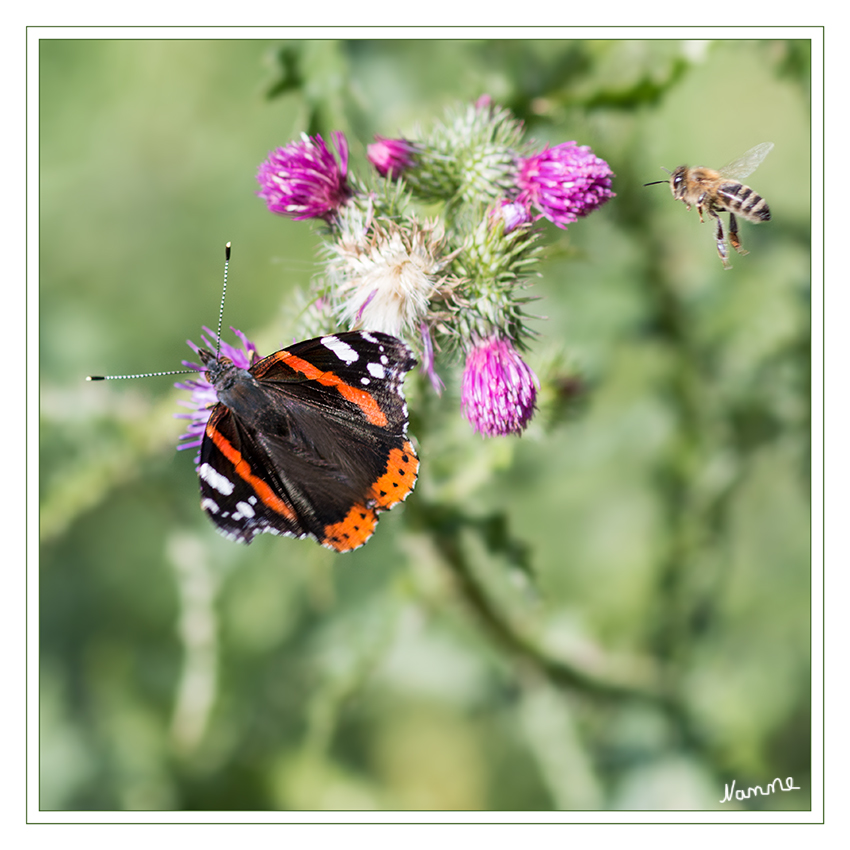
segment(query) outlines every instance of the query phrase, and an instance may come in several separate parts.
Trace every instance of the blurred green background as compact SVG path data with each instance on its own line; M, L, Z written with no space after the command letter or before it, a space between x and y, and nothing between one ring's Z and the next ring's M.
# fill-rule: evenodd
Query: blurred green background
M50 810L472 809L473 810L810 808L809 576L809 43L804 41L350 41L346 42L44 40L40 42L40 605L40 808ZM484 94L511 108L540 143L577 140L611 163L616 199L567 230L547 229L549 255L533 288L540 338L527 358L543 380L541 412L522 439L482 441L460 416L458 377L444 364L447 392L435 399L415 374L407 380L413 427L423 461L420 482L407 504L385 515L367 547L340 557L312 543L264 536L245 548L219 537L200 510L191 452L176 453L178 394L168 379L90 384L84 376L178 368L203 325L216 325L225 240L234 242L225 321L250 333L264 354L292 341L301 290L317 269L311 226L274 217L256 197L255 169L271 149L305 132L345 131L351 147L351 170L366 173L365 148L375 133L413 137L452 104ZM667 186L642 187L681 163L718 167L763 140L776 147L749 182L771 204L772 222L740 227L747 255L723 271L709 226L672 199ZM762 784L790 775L801 790L721 805L725 783Z

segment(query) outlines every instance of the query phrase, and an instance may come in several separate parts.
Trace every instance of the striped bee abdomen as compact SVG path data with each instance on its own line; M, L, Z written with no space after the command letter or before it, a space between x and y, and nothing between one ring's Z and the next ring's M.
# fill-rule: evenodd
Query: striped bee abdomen
M766 221L770 220L770 210L765 200L749 187L737 181L730 181L722 184L717 191L717 196L724 209L741 216L753 222Z

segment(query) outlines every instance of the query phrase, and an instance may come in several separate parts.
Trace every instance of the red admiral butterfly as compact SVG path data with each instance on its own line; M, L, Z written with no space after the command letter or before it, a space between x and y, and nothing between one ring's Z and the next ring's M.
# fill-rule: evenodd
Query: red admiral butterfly
M397 338L381 332L354 331L329 335L294 344L267 357L245 369L204 349L197 349L217 398L206 424L198 462L202 507L221 533L234 540L249 543L262 532L299 537L312 536L322 545L342 553L362 546L374 532L379 513L403 501L415 486L419 462L407 434L408 417L402 389L405 374L417 363L410 349ZM146 377L142 375L90 376L89 380ZM231 246L226 244L225 293ZM148 375L186 374L179 370Z
M324 546L343 553L363 545L373 533L379 513L404 500L414 488L419 463L407 433L408 416L402 390L403 377L416 363L407 345L385 333L356 331L330 335L294 344L244 369L201 348L199 353L219 401L210 414L200 452L199 473L202 500L200 504L221 533L232 539L248 543L261 532L299 537L312 536Z

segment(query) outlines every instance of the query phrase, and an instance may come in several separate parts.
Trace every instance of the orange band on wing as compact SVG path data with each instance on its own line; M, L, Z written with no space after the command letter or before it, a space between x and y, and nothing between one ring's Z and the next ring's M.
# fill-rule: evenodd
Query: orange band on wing
M282 350L273 355L273 359L283 362L294 370L304 374L308 379L316 381L324 386L335 387L344 398L358 406L371 424L384 428L387 424L386 417L374 398L370 393L342 382L338 377L331 372L324 372L318 369L308 362L284 350Z
M241 454L216 428L207 426L206 434L227 459L232 463L237 474L250 486L265 505L288 520L295 521L296 517L292 508L275 494L271 488L260 478L254 475L249 464L244 459Z
M377 517L375 511L362 505L356 505L349 510L344 519L339 522L325 526L322 544L339 552L349 551L363 545L371 536L374 531L377 521Z
M372 495L380 509L387 509L404 500L410 494L416 482L419 464L411 443L407 440L401 449L396 448L391 451L388 459L385 473L372 486Z

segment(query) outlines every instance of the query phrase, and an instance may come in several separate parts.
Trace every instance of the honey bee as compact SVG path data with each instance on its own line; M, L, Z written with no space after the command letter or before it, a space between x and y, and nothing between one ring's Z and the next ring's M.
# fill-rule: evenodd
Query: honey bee
M674 198L683 202L689 211L694 204L703 223L703 212L716 220L716 240L718 253L725 269L731 268L729 261L723 226L718 213L729 211L729 242L738 253L743 255L749 253L742 248L738 234L737 214L754 223L770 220L770 212L766 201L753 190L740 181L754 172L774 146L773 143L761 143L718 170L682 165L671 171L669 180L655 181L646 185L669 182Z

